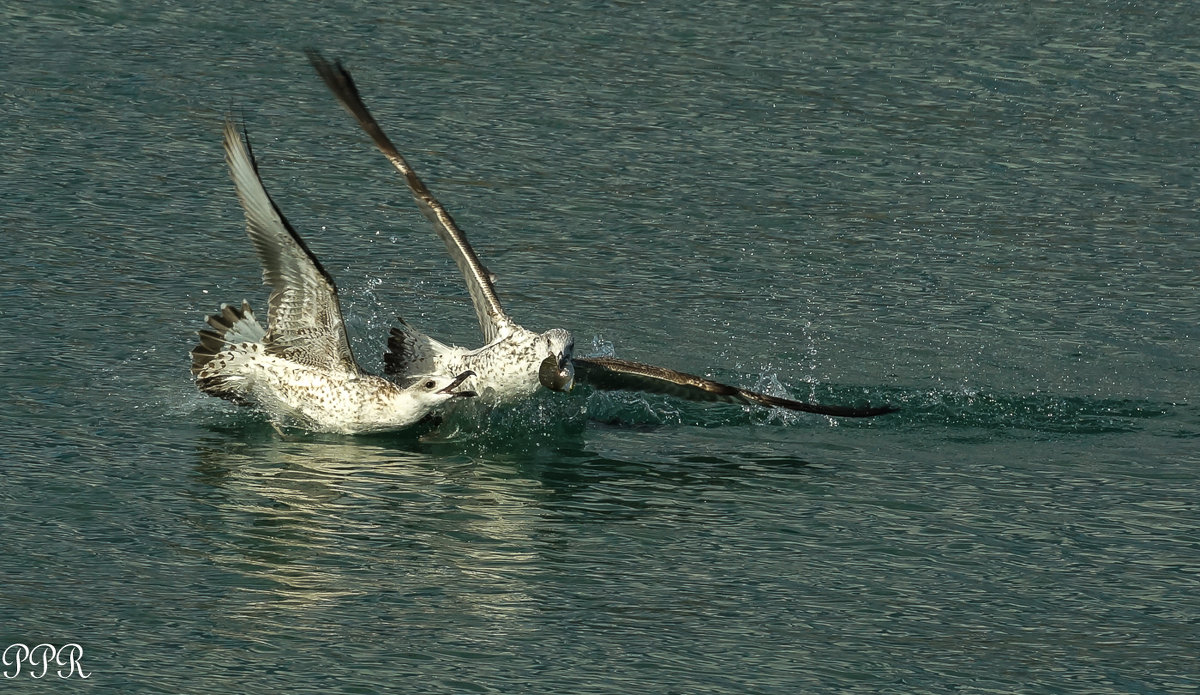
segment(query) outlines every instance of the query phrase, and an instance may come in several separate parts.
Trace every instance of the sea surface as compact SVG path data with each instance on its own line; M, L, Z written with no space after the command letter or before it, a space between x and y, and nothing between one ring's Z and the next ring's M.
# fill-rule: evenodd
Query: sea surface
M0 692L765 694L820 693L1196 693L1200 686L1200 15L1192 2L661 2L3 3L0 7L0 390L0 646L52 644L57 665L6 651ZM267 294L221 154L224 115L245 121L268 190L339 283L354 348L367 369L380 370L387 331L398 316L450 343L478 345L478 328L460 277L396 175L310 69L304 47L344 60L381 123L476 244L512 317L530 328L569 327L581 352L653 362L776 394L840 404L894 403L898 414L854 421L581 389L486 413L456 413L440 430L361 438L275 431L263 417L196 391L187 355L206 314L245 298L263 314Z

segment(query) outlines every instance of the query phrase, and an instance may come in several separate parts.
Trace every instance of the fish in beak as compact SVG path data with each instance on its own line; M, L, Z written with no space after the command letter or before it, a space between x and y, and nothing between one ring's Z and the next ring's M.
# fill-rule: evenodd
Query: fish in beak
M568 392L572 389L574 382L574 365L570 357L566 355L550 355L540 364L538 376L540 383L547 388L555 391Z

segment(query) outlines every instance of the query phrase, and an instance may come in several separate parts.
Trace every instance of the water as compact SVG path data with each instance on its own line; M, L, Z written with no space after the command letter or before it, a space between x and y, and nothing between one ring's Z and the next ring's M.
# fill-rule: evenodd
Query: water
M93 692L557 692L590 693L1002 692L1193 693L1200 684L1197 345L1198 20L1187 4L1064 3L1053 6L865 2L774 9L737 3L437 4L379 7L346 2L316 6L11 5L3 11L3 293L0 644L79 643ZM278 436L262 419L196 393L186 370L193 333L221 302L266 299L220 150L220 119L229 110L245 118L269 189L339 282L359 358L377 370L387 326L397 314L451 341L474 343L477 328L457 275L395 176L311 72L299 49L310 44L347 61L378 117L476 243L512 315L531 328L570 327L582 349L661 363L762 389L834 402L894 402L904 410L884 419L844 422L616 394L553 395L461 424L454 438ZM55 687L27 670L3 685L15 693Z

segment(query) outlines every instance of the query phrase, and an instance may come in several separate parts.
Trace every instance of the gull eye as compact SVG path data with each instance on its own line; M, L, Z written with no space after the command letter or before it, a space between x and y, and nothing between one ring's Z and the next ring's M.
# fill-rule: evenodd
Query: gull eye
M428 389L432 389L436 386L436 382L433 380L429 380L425 382L424 387Z

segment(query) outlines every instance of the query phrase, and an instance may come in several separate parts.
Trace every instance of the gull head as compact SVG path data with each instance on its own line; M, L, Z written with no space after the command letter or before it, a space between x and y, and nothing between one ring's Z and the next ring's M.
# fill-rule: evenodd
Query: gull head
M460 385L468 378L475 376L475 372L470 369L452 377L430 375L422 376L414 382L410 389L419 399L439 403L458 397L473 397L477 395L475 391L465 389L459 390Z

